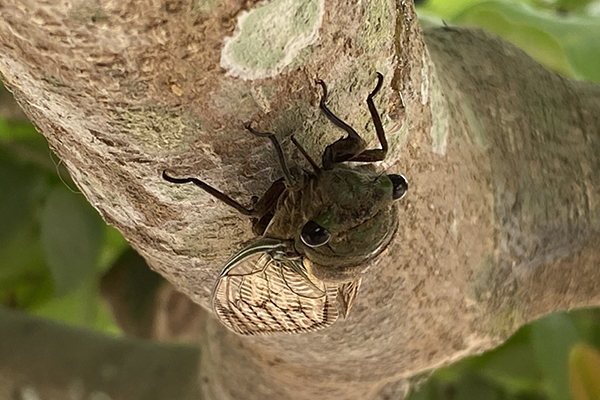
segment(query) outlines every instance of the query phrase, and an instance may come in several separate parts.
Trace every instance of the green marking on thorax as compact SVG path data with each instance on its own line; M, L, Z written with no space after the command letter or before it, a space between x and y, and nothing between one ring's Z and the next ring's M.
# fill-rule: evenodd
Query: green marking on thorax
M338 208L336 204L333 204L325 213L318 216L318 217L314 218L314 222L315 222L324 228L330 230L335 220L337 214Z

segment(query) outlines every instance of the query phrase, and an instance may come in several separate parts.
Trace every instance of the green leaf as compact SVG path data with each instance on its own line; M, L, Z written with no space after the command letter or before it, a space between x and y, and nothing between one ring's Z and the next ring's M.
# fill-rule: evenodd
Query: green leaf
M35 210L41 199L42 194L46 189L45 183L41 176L31 167L22 165L16 162L2 150L0 153L0 193L3 193L0 197L0 244L8 240L13 236L14 232L20 226L28 223L33 220Z
M533 348L527 343L518 343L508 346L503 346L501 349L495 350L490 354L484 356L489 360L477 371L489 380L503 386L509 392L514 393L532 391L539 388L541 380L541 374L535 358L535 354Z
M595 400L600 399L600 353L592 347L584 343L579 343L572 347L569 357L569 378L571 391L573 400Z
M2 119L0 119L0 139L11 141L26 139L40 139L41 135L37 132L35 128L30 122L24 121L13 121Z
M502 37L524 50L531 56L545 65L568 76L572 76L573 72L561 45L548 31L549 26L555 21L551 18L545 19L535 10L524 4L491 1L482 3L469 8L455 18L452 22L464 26L477 26Z
M37 224L33 220L18 226L13 232L12 236L0 246L0 301L4 304L24 309L28 309L50 299L53 294L52 278L45 262L45 256L41 244Z
M467 8L482 2L479 0L454 0L450 1L446 0L428 0L422 5L418 6L418 10L427 12L438 16L443 19L449 20L453 18L458 14Z
M69 192L66 188L59 186L53 190L47 199L42 211L41 224L41 237L48 264L53 276L56 290L59 295L65 294L75 289L85 280L94 274L103 242L104 224L97 212L87 203L83 196Z
M600 82L600 43L597 39L600 35L600 18L588 17L579 15L561 16L545 11L537 10L524 3L501 1L490 1L474 5L466 9L452 20L452 23L465 26L478 26L511 42L525 51L531 56L546 66L567 76Z
M568 368L569 353L574 344L581 341L581 336L572 317L565 313L556 313L531 323L531 339L543 378L543 383L549 399L558 400L570 400Z
M45 301L51 297L52 293L51 277L46 265L44 253L40 242L38 222L38 212L43 199L49 188L46 178L35 165L22 160L17 156L7 150L6 146L0 146L0 220L0 301L4 304L14 307L27 308Z
M456 388L456 393L455 400L470 400L477 399L494 400L502 398L502 392L500 389L493 386L488 383L480 377L473 373L471 374L465 374Z
M80 326L108 333L118 334L120 331L113 321L112 316L99 294L98 283L96 277L91 277L80 283L78 288L63 296L56 297L33 310L33 314L72 325Z

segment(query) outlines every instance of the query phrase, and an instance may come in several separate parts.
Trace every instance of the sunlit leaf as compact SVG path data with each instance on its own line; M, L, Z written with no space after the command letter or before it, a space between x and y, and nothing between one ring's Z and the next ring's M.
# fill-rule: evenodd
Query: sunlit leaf
M569 357L569 379L571 392L573 400L595 400L600 399L600 353L594 348L584 343L577 343L571 350Z
M481 0L455 0L451 1L445 0L427 0L423 2L423 4L418 6L418 9L438 16L443 19L450 20L470 6L481 3Z
M565 75L600 82L600 43L597 39L600 35L600 18L589 17L578 15L560 16L550 12L537 10L524 3L500 1L489 1L480 3L467 8L453 19L451 23L466 26L478 26L511 42L525 51L531 56L548 67Z

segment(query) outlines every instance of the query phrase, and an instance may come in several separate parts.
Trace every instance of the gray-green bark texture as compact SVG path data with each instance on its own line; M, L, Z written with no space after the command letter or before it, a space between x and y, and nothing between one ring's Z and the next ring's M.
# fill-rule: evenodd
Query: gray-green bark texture
M166 279L200 305L208 308L211 289L225 260L252 237L250 222L195 187L176 187L161 179L162 169L199 177L247 205L253 195L261 195L280 172L269 142L245 132L244 123L252 121L256 129L276 132L289 154L291 133L318 159L325 146L343 135L319 113L317 77L330 84L330 107L372 143L377 143L364 101L379 71L385 76L383 91L376 99L392 149L382 168L407 176L411 188L399 207L400 227L393 242L364 275L363 285L349 317L318 333L284 336L238 337L209 317L201 329L200 382L206 399L397 399L406 387L402 382L418 373L497 346L522 324L549 312L600 304L600 132L600 87L566 79L546 70L518 49L479 30L443 28L422 32L410 1L278 0L268 1L78 1L0 0L0 72L2 79L59 156L86 197Z

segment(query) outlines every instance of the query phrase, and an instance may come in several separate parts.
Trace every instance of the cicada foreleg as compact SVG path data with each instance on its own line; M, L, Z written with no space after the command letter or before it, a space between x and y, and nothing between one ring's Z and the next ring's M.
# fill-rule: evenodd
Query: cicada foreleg
M349 135L345 138L342 138L327 146L323 154L322 159L323 170L331 170L335 164L350 160L365 149L366 143L353 128L339 118L327 107L326 102L328 93L326 84L320 79L315 82L322 87L323 92L320 100L319 107L328 119L335 125L345 131Z
M365 149L366 143L358 134L355 130L331 112L325 104L327 97L327 88L324 82L318 79L317 83L323 88L323 94L320 101L320 108L331 122L348 133L348 137L340 139L330 145L326 148L322 158L323 168L327 170L333 168L333 164L348 161L353 161L372 162L384 160L387 154L388 149L388 145L380 118L373 101L373 97L378 93L382 85L383 77L380 73L377 73L378 77L377 85L367 98L367 104L381 145L381 149Z
M368 162L383 161L387 155L388 149L388 144L380 117L374 105L373 98L379 91L382 85L383 79L382 74L378 73L378 82L374 90L369 95L367 98L367 103L376 131L377 135L381 145L381 149L369 149L364 151L349 161L361 161Z

